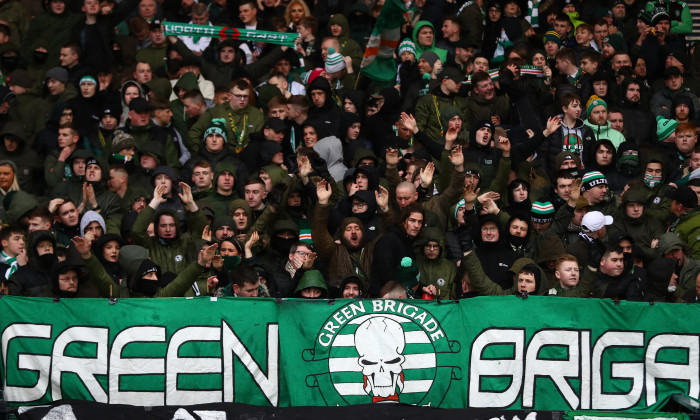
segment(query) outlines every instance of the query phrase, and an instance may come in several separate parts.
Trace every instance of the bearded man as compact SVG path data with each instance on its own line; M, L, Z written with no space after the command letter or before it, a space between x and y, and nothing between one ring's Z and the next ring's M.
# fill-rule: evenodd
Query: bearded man
M336 243L327 228L329 213L332 206L328 203L332 192L330 187L324 179L317 183L317 191L318 201L314 209L312 225L312 235L316 252L328 269L328 275L327 282L332 296L340 296L340 287L344 278L350 275L355 275L363 281L362 290L368 290L369 275L371 271L373 250L377 239L366 242L363 233L363 223L357 217L347 217L343 219L338 230L338 236L341 243ZM384 226L392 221L393 213L388 205L388 191L380 186L380 191L375 193L379 213Z

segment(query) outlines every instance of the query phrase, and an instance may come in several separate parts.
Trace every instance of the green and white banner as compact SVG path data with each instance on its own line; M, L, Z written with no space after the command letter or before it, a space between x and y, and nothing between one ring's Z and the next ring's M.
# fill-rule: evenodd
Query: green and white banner
M298 33L273 32L267 31L253 30L242 28L202 25L174 22L164 22L163 24L165 29L164 34L167 36L194 36L219 38L223 40L230 39L245 41L259 41L268 43L293 47L295 40L299 37Z
M46 299L11 297L0 298L0 349L5 398L12 405L40 405L63 399L78 399L114 404L165 406L234 402L266 406L325 406L367 404L392 401L429 407L541 410L594 410L644 412L659 411L674 392L700 397L700 305L620 303L605 300L507 296L478 298L454 302L379 300L347 300L325 301L254 299L124 299L112 304L107 299Z

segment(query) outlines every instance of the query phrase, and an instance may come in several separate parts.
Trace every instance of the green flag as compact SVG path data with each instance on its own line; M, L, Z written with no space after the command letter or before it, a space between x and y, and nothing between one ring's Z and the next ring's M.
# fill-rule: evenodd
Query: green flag
M361 65L361 70L365 75L378 82L389 82L396 78L397 68L393 55L395 50L398 46L400 39L400 29L401 25L409 21L406 8L400 0L387 0L383 5L382 9L367 45Z

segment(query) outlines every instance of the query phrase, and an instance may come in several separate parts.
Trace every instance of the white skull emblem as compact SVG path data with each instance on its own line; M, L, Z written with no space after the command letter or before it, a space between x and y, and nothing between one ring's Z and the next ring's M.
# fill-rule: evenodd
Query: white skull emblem
M362 368L362 372L366 379L365 392L369 395L376 397L389 397L395 395L398 385L399 392L403 391L404 384L401 375L405 358L402 354L406 344L403 328L397 321L386 317L374 317L363 322L357 329L355 333L355 345L359 355L358 363Z

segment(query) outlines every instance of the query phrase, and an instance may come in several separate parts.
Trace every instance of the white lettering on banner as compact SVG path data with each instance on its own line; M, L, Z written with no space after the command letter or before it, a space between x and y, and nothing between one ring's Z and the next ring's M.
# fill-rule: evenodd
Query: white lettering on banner
M618 347L626 347L631 348L644 346L644 334L640 332L608 331L599 337L594 347L592 356L594 369L592 377L592 393L593 409L601 410L626 409L635 405L641 397L644 384L644 364L640 362L612 362L610 377L616 379L626 379L631 381L632 385L627 393L604 393L602 372L603 354L606 350Z
M222 367L219 359L211 357L179 357L179 350L182 345L189 342L216 342L220 340L221 329L217 327L192 326L183 328L175 332L169 340L166 362L166 405L189 405L222 402L222 390L183 390L178 386L178 375L217 374L222 373Z
M63 399L61 387L63 373L75 373L80 379L97 403L108 403L107 394L97 380L95 375L106 375L108 370L107 358L108 350L108 328L100 327L88 327L74 326L63 331L55 340L52 355L51 381L52 387L52 397L54 401ZM76 342L91 343L96 343L96 352L95 357L71 357L64 354L68 345Z
M256 383L272 406L277 406L279 398L279 337L277 324L268 324L267 331L267 375L264 374L244 344L226 322L222 320L222 332L221 336L223 367L223 386L224 402L234 402L234 366L232 354L236 355L254 379Z
M536 378L541 377L550 377L570 407L579 407L579 399L566 378L579 378L579 362L580 358L579 343L579 331L561 330L540 330L530 340L527 348L526 357L525 383L523 393L523 408L530 408L534 406ZM540 359L539 354L540 350L546 346L567 347L567 360Z
M13 339L18 339L24 337L36 339L49 339L52 334L52 325L43 324L17 323L8 326L3 332L1 340L2 344L3 369L5 373L4 384L5 400L16 402L30 402L40 400L47 391L49 380L49 372L51 364L51 355L26 354L20 353L17 358L17 369L21 371L30 371L38 374L36 382L33 386L14 386L7 372L8 363L8 351Z
M154 326L135 326L123 330L115 337L110 354L109 371L109 399L111 404L127 404L145 406L161 406L165 404L164 392L120 391L120 376L135 375L163 374L165 370L165 360L159 357L123 358L122 353L125 347L133 343L166 342L166 328Z
M234 402L241 393L241 378L235 377L235 370L242 367L272 406L279 406L280 368L280 341L278 324L266 324L266 343L259 343L261 334L241 336L223 319L220 326L187 326L168 334L165 326L133 326L117 332L110 348L108 327L95 326L73 326L54 333L52 325L17 323L6 326L1 335L5 397L12 404L34 403L86 395L98 402L150 406ZM524 408L538 407L538 391L547 381L547 399L556 391L571 409L624 410L639 406L641 400L649 407L659 401L658 386L670 382L687 384L688 394L696 398L700 392L700 337L696 334L659 334L650 336L641 331L606 331L593 341L589 330L543 329L534 331L529 339L525 328L490 328L480 332L471 344L469 358L467 407L510 408L520 399ZM350 304L327 319L317 343L322 346L347 324L364 316L374 316L370 312L392 313L413 319L425 332L425 345L441 330L435 319L421 307L391 300ZM220 375L222 381L211 389L190 389L179 386L180 376ZM161 375L165 384L161 389L134 390L125 379ZM182 349L197 344L221 348L221 356L179 356ZM107 377L106 390L97 379ZM47 349L51 354L38 354L37 348ZM80 353L70 349L78 342Z
M474 341L472 345L470 360L469 407L507 407L513 404L518 398L522 385L524 368L523 351L525 340L525 329L490 329L482 332ZM498 359L484 359L484 350L488 347L495 345L513 345L513 357ZM504 391L494 391L482 390L482 379L487 377L505 377L511 380L510 385Z
M629 362L608 361L611 369L608 381L618 379L628 380L632 383L626 394L613 394L603 393L603 355L607 349L615 347L644 347L644 334L640 332L608 331L597 340L590 360L588 351L580 351L580 348L590 349L590 332L571 330L538 330L530 340L526 356L523 360L524 330L504 329L490 329L483 332L473 341L470 360L469 407L482 407L505 408L513 404L519 396L522 383L523 407L533 407L536 401L535 388L535 378L548 377L554 382L559 392L573 409L584 408L618 410L630 408L638 402L645 388L647 406L657 403L656 386L658 380L688 382L688 394L696 398L700 392L700 343L698 335L688 334L660 334L650 339L646 349L646 354L643 361ZM568 346L568 359L537 360L537 350L547 346ZM515 353L513 357L497 359L483 357L484 350L488 345L512 345ZM511 381L507 389L498 391L483 391L482 386L483 379L498 377ZM686 360L677 360L672 363L657 361L658 355L663 349L684 351L687 356ZM565 378L581 379L578 394L569 386ZM593 381L585 372L589 367L593 372Z

